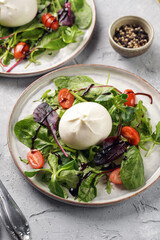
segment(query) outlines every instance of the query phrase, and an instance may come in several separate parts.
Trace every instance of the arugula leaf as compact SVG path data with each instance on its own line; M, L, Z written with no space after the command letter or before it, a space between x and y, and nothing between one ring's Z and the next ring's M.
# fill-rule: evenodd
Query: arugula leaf
M105 188L108 194L111 194L112 187L111 182L108 178L107 176L107 179L106 188Z
M27 164L29 164L28 159L22 159L20 156L19 159L23 162Z
M118 128L119 124L122 124L122 126L128 125L133 119L134 118L134 114L136 110L134 107L125 106L124 103L126 102L127 94L121 94L112 98L110 103L109 106L111 106L108 110L111 116L113 123L112 129L111 136L115 136L116 133Z
M50 90L48 90L42 95L41 99L42 101L47 103L51 106L61 106L59 105L58 96L58 92L59 91L55 90L55 93L50 93L49 95ZM59 115L60 117L60 114Z
M156 126L156 130L152 135L152 137L154 141L154 143L159 144L160 144L160 121L159 121Z
M154 144L159 144L159 129L160 127L159 122L156 127L156 132L154 133L152 133L152 126L150 120L151 119L147 117L147 110L145 106L144 106L142 101L139 101L135 109L136 109L134 116L134 119L131 121L130 126L134 128L138 131L140 137L140 141L139 146L143 149L147 151L145 144L147 142L151 142ZM151 149L148 151L150 152ZM157 139L158 141L155 140ZM154 147L150 147L152 148Z
M46 90L46 92L44 92L41 98L42 102L43 101L48 97L50 92L51 92L51 89L47 89L49 90ZM52 94L52 96L53 96L53 95Z
M58 12L61 8L61 4L59 0L52 0L52 5L54 12Z
M125 154L124 152L123 158L122 162L121 166L120 175L121 180L126 189L132 190L130 189L136 189L140 187L145 183L144 170L143 160L139 151L136 147L137 146L131 146Z
M32 62L39 64L40 62L37 61L36 57L46 51L46 49L40 48L41 49L36 49L31 52L29 61Z
M2 58L3 56L3 63L4 65L8 65L10 62L10 60L14 59L13 53L12 53L8 50L6 50L3 55Z
M71 26L73 27L68 27L66 30L62 31L62 38L65 43L67 43L67 44L76 42L76 37L85 34L81 31L79 31L77 26L75 25Z
M134 116L134 119L131 121L130 126L131 126L137 130L139 132L140 136L140 137L144 136L151 135L152 133L152 126L150 122L150 118L147 118L147 110L145 106L144 106L142 101L139 101L135 109L136 109Z

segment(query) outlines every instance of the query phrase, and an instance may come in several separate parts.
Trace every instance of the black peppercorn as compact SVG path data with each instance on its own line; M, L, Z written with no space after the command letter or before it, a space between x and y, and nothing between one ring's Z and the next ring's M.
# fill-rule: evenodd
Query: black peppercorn
M145 45L149 40L148 34L146 33L142 27L135 24L131 25L127 24L126 25L122 25L120 28L116 28L114 37L113 38L116 43L121 46L127 48L137 48Z

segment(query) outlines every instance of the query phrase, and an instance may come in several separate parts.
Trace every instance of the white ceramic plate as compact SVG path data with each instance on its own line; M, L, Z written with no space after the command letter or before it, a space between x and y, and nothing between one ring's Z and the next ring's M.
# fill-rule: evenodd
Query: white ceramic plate
M53 78L60 76L86 75L92 77L94 81L100 83L105 84L109 73L110 75L109 85L114 86L123 92L126 89L133 89L134 92L142 92L150 94L153 98L153 105L150 104L150 99L144 96L136 96L137 101L142 99L149 112L149 116L152 120L151 122L154 128L159 119L160 113L160 105L158 104L160 101L160 95L158 91L154 89L151 85L137 75L131 73L124 70L108 66L100 65L76 65L62 68L49 73L31 84L22 94L13 109L10 119L8 129L8 142L10 151L15 162L17 166L22 173L31 168L19 160L19 156L25 159L29 149L18 141L14 133L14 127L17 121L22 119L26 116L31 114L33 110L40 102L32 102L35 100L39 99L42 95L47 89L55 89ZM77 205L90 206L103 206L112 203L118 202L129 198L141 192L147 188L159 178L160 174L160 148L155 147L153 152L146 158L143 151L142 154L144 162L146 182L144 186L139 189L135 191L130 191L126 190L122 187L115 186L114 184L111 194L107 194L105 187L102 183L98 185L98 193L96 198L92 202L88 203L82 203L73 200L71 194L68 199L63 199L52 194L49 191L45 184L38 182L35 177L30 179L25 176L28 181L35 187L41 191L45 194L53 198L63 202Z
M15 63L15 60L12 60L9 66L5 68L0 67L0 76L9 77L25 77L32 76L41 75L57 68L63 65L69 61L77 56L85 47L89 41L93 33L95 27L96 19L96 10L94 0L87 0L87 1L90 6L92 10L92 22L90 26L87 30L83 30L84 34L83 36L78 38L77 40L78 42L76 43L72 43L56 52L52 55L43 54L39 56L38 61L42 64L38 64L32 63L26 68L29 62L27 61L23 61L19 64L10 72L9 73L5 72L8 69Z

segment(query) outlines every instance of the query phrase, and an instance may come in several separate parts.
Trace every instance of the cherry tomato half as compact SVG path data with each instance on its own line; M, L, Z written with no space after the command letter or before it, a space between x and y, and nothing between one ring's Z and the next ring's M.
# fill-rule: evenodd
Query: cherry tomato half
M139 133L133 128L129 126L126 126L122 128L121 133L124 138L126 138L131 145L138 145L138 144L140 140Z
M109 177L110 181L116 184L122 184L122 182L120 176L120 168L115 169L112 173L111 173Z
M58 94L58 100L60 104L62 107L62 108L67 109L71 107L74 101L74 96L70 93L68 89L64 88L65 89L61 89Z
M124 104L124 105L131 106L133 106L134 108L135 104L135 94L131 89L127 89L123 92L128 95L127 100L126 98L127 102L125 103Z
M43 156L40 151L36 150L37 149L32 149L27 155L27 157L28 161L31 166L32 167L37 169L42 168L43 164L44 164L44 160Z
M18 59L23 58L24 58L26 54L29 50L29 45L28 44L24 42L21 42L17 44L14 49L14 58Z
M44 25L44 26L53 30L57 30L59 27L59 23L57 19L49 13L45 13L47 14L43 14L42 17L42 22Z

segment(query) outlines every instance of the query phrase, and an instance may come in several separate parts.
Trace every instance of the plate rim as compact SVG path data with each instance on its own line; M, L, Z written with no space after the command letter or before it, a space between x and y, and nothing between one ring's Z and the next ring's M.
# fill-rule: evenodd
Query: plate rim
M139 194L147 189L153 184L160 178L160 173L156 178L155 180L148 185L137 190L132 194L130 196L122 197L122 199L110 200L109 201L109 202L104 203L98 202L100 203L84 202L78 202L73 200L67 199L65 199L48 192L35 184L31 179L27 177L17 163L16 159L14 156L11 145L10 140L10 129L12 116L14 112L14 110L16 106L21 99L37 82L41 81L41 79L45 78L50 75L54 74L55 72L59 72L63 70L74 68L84 67L88 68L89 67L96 67L109 68L117 70L126 73L135 77L143 82L155 91L160 95L160 92L155 88L147 81L145 80L141 77L136 74L129 71L121 68L108 65L98 64L78 64L76 65L72 65L63 67L50 72L42 76L30 84L21 94L14 105L11 112L8 123L7 134L7 140L10 153L15 164L18 169L24 177L31 185L42 193L51 198L58 201L72 205L76 206L89 207L102 207L107 206L113 204L119 203L123 201L127 200Z
M84 44L82 45L80 49L73 54L74 55L70 57L66 60L53 67L53 66L48 68L44 70L34 71L30 73L31 72L23 73L22 73L0 72L0 76L5 77L14 77L12 78L19 77L29 77L38 76L43 74L47 74L48 72L53 71L62 66L73 59L81 53L85 48L91 39L92 36L95 29L96 22L97 20L97 16L95 0L90 0L93 2L93 6L95 18L91 20L93 21L92 23L93 25L91 33L89 34L88 38Z

